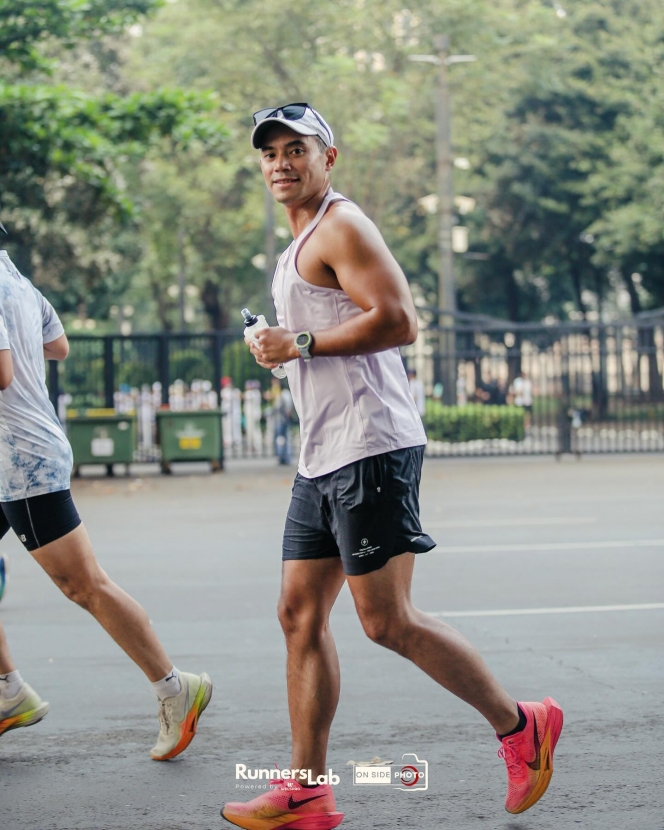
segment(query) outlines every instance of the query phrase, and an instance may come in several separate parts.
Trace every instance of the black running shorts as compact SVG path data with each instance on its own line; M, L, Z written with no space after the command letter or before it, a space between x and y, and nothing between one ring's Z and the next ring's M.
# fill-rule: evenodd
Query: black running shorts
M331 473L311 479L304 478L298 473L295 480L284 533L283 560L302 560L341 557L344 573L349 576L361 575L380 569L394 556L407 552L422 553L430 550L437 544L422 531L419 516L419 487L424 450L421 446L393 451L359 460Z
M58 492L35 496L25 499L0 503L0 540L11 527L29 552L61 538L79 526L81 522L69 490L58 491Z

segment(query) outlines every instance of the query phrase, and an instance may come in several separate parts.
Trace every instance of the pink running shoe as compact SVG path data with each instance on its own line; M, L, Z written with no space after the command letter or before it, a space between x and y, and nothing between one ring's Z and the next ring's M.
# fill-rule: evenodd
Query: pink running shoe
M523 812L535 804L545 792L550 782L553 772L553 754L563 726L563 711L553 698L548 697L541 703L518 703L527 718L526 726L522 731L502 739L502 746L497 755L505 760L507 768L508 786L505 808L509 813L516 814Z
M221 816L234 825L250 830L272 830L277 827L281 830L331 830L342 822L344 814L336 811L335 801L331 785L320 785L314 788L303 787L295 780L276 779L269 782L271 790L245 803L228 803L221 809Z

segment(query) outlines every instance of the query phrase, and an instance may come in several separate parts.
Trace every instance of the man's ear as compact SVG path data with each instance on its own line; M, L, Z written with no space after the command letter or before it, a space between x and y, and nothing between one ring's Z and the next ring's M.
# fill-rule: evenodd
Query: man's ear
M326 148L326 171L328 171L333 167L336 162L338 151L336 147L332 146Z

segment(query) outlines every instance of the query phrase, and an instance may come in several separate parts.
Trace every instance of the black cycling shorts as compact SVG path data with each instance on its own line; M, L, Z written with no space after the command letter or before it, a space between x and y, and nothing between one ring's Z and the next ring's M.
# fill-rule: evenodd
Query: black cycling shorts
M380 569L394 556L407 552L421 553L431 550L437 544L422 531L419 515L419 488L424 451L423 445L394 451L359 460L328 474L310 479L305 478L298 473L295 480L284 533L283 560L302 560L341 557L344 574L351 576L361 575Z
M28 551L33 551L63 537L81 524L81 520L74 504L69 490L63 490L58 492L35 496L25 499L0 503L0 539L5 536L11 527Z

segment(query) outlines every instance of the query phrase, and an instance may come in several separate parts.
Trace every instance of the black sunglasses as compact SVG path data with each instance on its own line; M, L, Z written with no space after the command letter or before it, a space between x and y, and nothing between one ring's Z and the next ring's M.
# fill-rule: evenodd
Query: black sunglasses
M282 116L284 120L293 121L301 120L304 116L307 110L311 112L321 125L329 139L329 131L326 125L315 111L308 103L301 102L288 104L282 107L261 109L253 114L253 121L256 126L267 119Z

